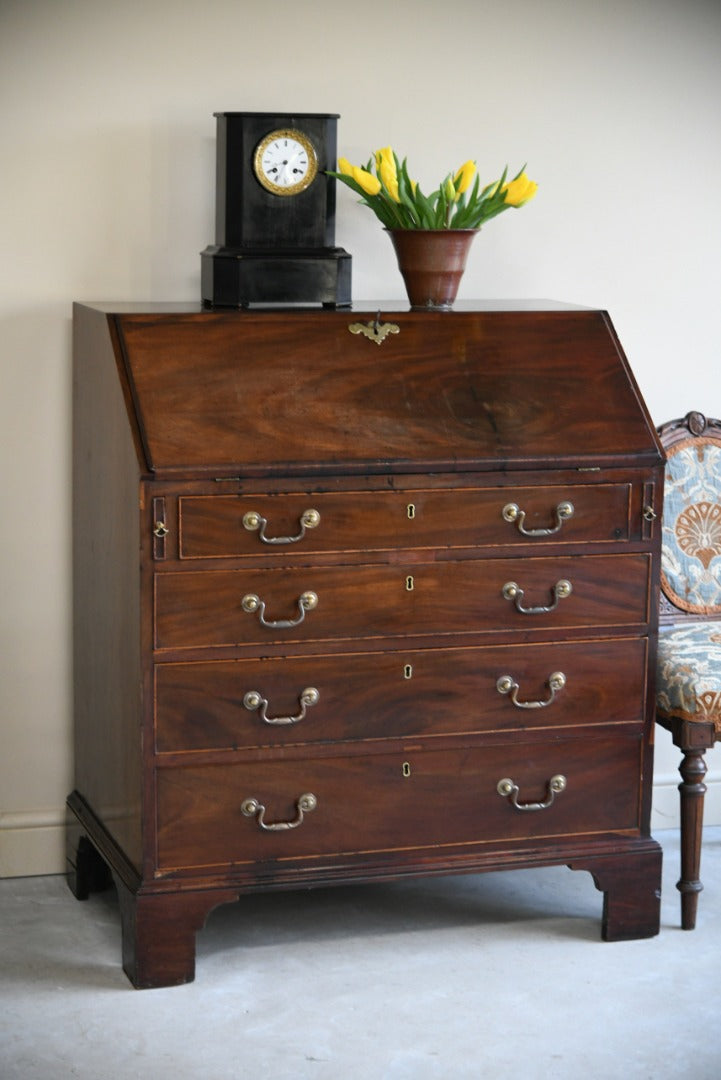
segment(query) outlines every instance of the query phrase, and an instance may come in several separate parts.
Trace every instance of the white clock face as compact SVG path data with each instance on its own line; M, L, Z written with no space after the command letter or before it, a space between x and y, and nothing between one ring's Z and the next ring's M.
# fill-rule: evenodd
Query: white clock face
M265 136L256 149L254 159L254 172L262 186L274 194L284 196L295 195L307 188L316 177L318 169L317 157L313 145L302 132L292 129L274 131Z

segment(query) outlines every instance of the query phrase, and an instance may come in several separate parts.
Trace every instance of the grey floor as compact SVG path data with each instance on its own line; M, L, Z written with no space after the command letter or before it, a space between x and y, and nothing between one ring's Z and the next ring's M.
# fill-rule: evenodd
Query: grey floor
M79 904L59 876L0 881L0 1077L4 1080L136 1080L459 1080L496 1077L542 1080L550 1077L719 1080L721 1065L721 829L706 831L699 922L694 933L680 931L677 891L678 841L675 830L656 834L665 851L661 936L651 940L609 944L600 942L601 897L588 874L556 868L252 897L215 911L198 937L196 982L185 987L134 992L121 971L118 906L112 890Z

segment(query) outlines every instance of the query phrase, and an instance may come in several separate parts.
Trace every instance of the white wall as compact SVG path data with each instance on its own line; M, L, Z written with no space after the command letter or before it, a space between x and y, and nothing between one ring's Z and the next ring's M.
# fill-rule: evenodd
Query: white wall
M609 309L656 423L696 407L721 416L718 336L721 148L721 6L718 0L520 0L508 6L485 0L364 0L275 0L272 5L253 0L0 0L0 336L2 476L0 634L0 875L61 871L63 803L71 783L70 556L70 306L72 299L199 299L199 251L213 240L215 110L339 111L340 153L363 162L373 149L391 142L427 188L470 156L488 179L525 161L540 190L531 206L491 223L475 243L461 297L550 297ZM388 240L370 215L345 188L339 194L337 242L353 253L355 299L403 296ZM661 732L654 826L675 824L677 757ZM721 757L712 752L707 820L721 821Z

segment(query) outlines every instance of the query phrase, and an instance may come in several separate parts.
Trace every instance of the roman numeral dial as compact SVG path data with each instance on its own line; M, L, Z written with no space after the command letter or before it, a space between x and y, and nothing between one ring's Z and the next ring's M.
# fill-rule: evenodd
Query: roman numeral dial
M310 186L318 172L318 162L315 150L309 138L298 129L285 129L271 132L262 139L255 150L253 167L256 178L265 189L275 195L282 196L290 196L298 194Z

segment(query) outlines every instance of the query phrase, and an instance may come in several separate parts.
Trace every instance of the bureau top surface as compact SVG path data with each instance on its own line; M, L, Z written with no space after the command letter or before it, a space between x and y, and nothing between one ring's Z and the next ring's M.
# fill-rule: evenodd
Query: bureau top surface
M160 475L308 475L333 473L447 471L656 464L662 460L656 437L608 316L604 312L561 305L465 305L451 312L409 311L401 305L335 310L304 309L205 312L191 306L117 305L76 305L76 349L85 351L85 365L105 363L109 341L144 467Z

